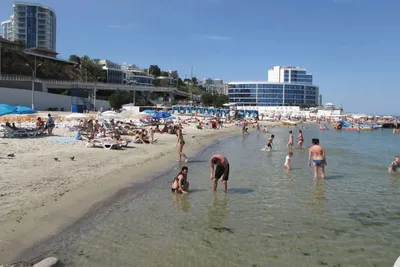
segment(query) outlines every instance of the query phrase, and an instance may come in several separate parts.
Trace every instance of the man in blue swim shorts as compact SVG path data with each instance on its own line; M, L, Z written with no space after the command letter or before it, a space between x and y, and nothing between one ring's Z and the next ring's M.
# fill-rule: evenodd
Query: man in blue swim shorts
M312 141L312 145L309 149L308 165L311 166L311 159L312 159L314 167L314 179L317 180L318 178L318 170L320 170L322 179L325 179L325 165L327 165L326 161L326 157L324 147L322 147L319 143L319 139L313 137Z

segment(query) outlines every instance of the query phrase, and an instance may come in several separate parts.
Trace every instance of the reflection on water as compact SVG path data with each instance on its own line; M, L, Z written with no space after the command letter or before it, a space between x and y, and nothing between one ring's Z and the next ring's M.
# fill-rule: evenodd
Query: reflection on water
M325 189L326 187L325 180L321 180L319 181L315 181L314 184L314 188L312 196L312 203L313 209L315 214L319 215L323 215L324 211L325 197Z
M185 194L171 194L173 199L174 207L179 211L188 212L190 209L191 208L189 200L189 195Z
M312 168L307 165L307 149L293 149L292 170L288 172L283 166L287 152L288 128L271 128L268 134L251 132L249 136L238 136L216 144L207 149L189 165L190 195L175 195L169 190L176 170L153 182L144 194L134 194L91 230L86 230L77 238L65 243L54 253L68 266L205 266L210 267L233 266L294 266L298 267L333 266L392 266L400 252L400 217L399 176L388 175L387 166L397 152L398 137L392 135L390 131L380 131L364 133L333 131L319 131L318 127L303 128L305 147L309 147L311 138L319 138L327 151L328 165L326 169L327 179L314 181ZM216 193L211 191L208 159L214 153L224 153L231 163L231 173L228 185L228 193L224 194L220 188ZM261 151L271 133L275 135L273 151Z
M217 231L224 231L224 229L229 229L223 226L224 220L226 217L228 213L227 200L227 196L228 195L224 194L221 196L216 193L213 193L212 199L212 203L209 207L208 216L208 224L210 229L213 229Z

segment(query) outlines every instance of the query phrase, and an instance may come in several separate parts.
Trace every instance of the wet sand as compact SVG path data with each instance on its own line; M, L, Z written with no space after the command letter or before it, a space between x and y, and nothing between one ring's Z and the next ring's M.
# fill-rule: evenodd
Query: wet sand
M0 161L2 165L2 174L0 180L0 197L2 204L0 208L0 220L3 227L0 228L0 263L6 263L15 260L23 251L60 232L84 216L94 216L99 213L98 209L105 200L114 201L111 197L122 188L127 187L139 182L145 182L163 173L165 169L176 162L176 135L156 135L158 142L152 145L135 144L121 151L115 150L106 150L99 148L86 148L84 142L64 143L55 142L56 137L51 137L28 139L2 139L2 153ZM186 144L184 151L189 154L221 138L240 132L240 127L229 125L221 130L199 130L191 126L184 129ZM60 129L54 132L60 136L69 135ZM15 158L6 158L8 153L15 153ZM55 156L60 161L54 161ZM69 158L75 156L74 161Z

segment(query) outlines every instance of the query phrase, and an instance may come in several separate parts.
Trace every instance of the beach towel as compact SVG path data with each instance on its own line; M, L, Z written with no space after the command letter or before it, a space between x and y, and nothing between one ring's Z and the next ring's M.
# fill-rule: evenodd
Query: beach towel
M78 141L79 140L74 139L76 138L64 137L60 137L58 138L57 139L56 137L55 142L62 143L70 143Z

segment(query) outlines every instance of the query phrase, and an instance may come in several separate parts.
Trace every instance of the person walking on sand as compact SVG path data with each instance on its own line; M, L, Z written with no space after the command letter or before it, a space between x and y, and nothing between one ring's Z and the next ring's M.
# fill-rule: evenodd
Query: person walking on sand
M188 162L188 157L183 152L183 148L185 144L185 142L183 136L181 127L176 126L177 143L178 151L178 162L181 162L182 158L182 155L185 159L185 162Z
M320 170L322 179L325 179L325 165L327 165L326 158L325 150L324 147L319 144L319 139L313 137L312 141L312 145L309 149L308 163L310 167L311 165L311 160L313 161L314 169L314 179L317 180L318 178L318 170Z
M304 141L302 130L299 129L298 132L298 144L297 144L300 149L302 148L302 145Z
M180 172L174 179L171 187L171 191L174 193L182 193L187 194L188 192L189 186L189 182L187 181L188 167L184 166L183 166Z
M289 132L289 140L287 146L289 148L291 148L293 145L293 133L291 129Z
M214 180L213 187L213 191L216 191L217 187L218 180L220 179L222 180L220 181L224 183L224 191L226 194L227 190L227 183L229 178L229 174L230 168L229 163L227 159L224 155L220 154L216 154L211 157L210 162L210 180ZM214 165L216 165L215 169L215 173L214 170Z

